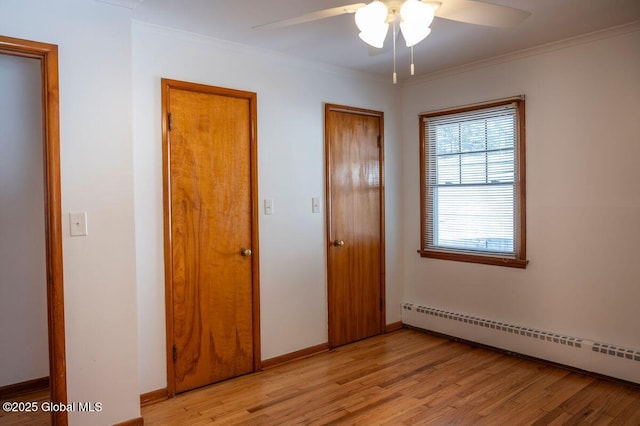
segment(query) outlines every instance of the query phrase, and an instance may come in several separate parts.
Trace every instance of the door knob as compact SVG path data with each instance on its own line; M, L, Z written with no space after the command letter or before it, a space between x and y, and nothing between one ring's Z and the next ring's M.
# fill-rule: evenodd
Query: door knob
M333 245L337 247L341 247L345 244L343 240L335 240L333 243Z
M243 248L245 249L241 249L240 254L245 257L251 256L252 255L252 251L251 249Z

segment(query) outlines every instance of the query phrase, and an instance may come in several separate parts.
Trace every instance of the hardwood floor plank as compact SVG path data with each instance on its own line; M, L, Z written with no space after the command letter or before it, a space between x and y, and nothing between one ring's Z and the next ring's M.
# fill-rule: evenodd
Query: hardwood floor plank
M6 412L0 408L0 425L7 426L45 426L51 424L51 414L39 408L37 412ZM44 402L50 401L50 391L46 389L20 395L0 400L0 402L10 401L13 402L36 402L40 408Z
M471 425L521 424L545 425L590 424L640 425L640 388L602 380L537 362L514 357L410 330L404 329L396 332L375 337L249 375L219 383L141 408L146 425L299 425L431 425L450 424Z
M635 426L640 425L640 402L638 402L640 397L636 394L635 398L629 401L626 407L616 418L616 422L622 425L626 425L630 426L635 425Z

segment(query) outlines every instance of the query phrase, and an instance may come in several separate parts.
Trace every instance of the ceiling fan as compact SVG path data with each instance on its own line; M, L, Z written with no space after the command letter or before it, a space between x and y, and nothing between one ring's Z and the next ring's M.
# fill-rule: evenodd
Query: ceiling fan
M413 46L427 37L431 31L429 26L435 17L472 24L505 28L516 26L529 16L529 12L506 6L471 0L375 0L367 4L361 2L322 10L253 27L255 29L274 29L292 26L345 14L355 13L355 21L360 32L359 37L369 45L375 48L382 48L390 25L393 29L394 67L393 78L394 85L397 80L395 57L397 32L395 25L399 26L407 47L411 48L411 75L414 75L413 52Z

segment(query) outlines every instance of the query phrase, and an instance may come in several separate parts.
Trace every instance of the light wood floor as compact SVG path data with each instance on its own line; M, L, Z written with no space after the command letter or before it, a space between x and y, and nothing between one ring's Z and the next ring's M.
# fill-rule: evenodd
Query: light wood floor
M386 425L452 424L465 425L542 425L583 424L640 425L640 389L594 378L543 364L457 343L411 330L402 330L390 334L379 336L254 374L237 378L183 394L169 400L145 407L142 411L146 425L262 424L267 425L313 424Z
M36 412L10 412L8 413L0 408L0 425L5 426L46 426L51 425L51 414L40 409ZM41 406L43 402L50 400L50 393L48 389L36 392L30 393L11 398L8 399L12 402L20 401L25 402L37 402L39 407Z

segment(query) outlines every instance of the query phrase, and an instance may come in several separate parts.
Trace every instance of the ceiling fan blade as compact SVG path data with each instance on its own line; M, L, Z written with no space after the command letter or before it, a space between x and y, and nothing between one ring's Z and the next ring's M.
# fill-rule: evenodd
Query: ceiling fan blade
M435 16L451 20L480 25L506 28L516 26L529 16L530 12L525 11L506 6L499 5L470 0L447 0L442 2L441 6L435 11Z
M331 8L313 12L299 16L252 27L254 29L273 29L302 24L304 23L350 13L355 13L360 8L366 5L365 3L357 3L353 4Z

